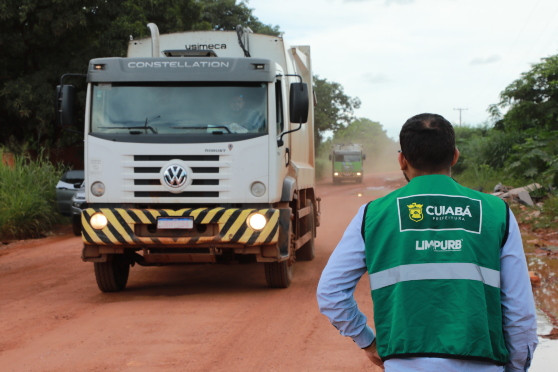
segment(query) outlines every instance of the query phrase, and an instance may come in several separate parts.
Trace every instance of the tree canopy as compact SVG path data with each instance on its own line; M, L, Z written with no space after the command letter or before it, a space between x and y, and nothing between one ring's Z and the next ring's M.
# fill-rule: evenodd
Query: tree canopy
M541 63L534 64L530 70L522 74L520 78L508 85L500 94L501 101L496 105L492 105L489 110L495 118L499 119L496 124L496 129L515 130L524 130L532 128L544 130L558 130L558 55L543 58ZM499 109L508 109L502 118Z
M236 0L130 0L116 1L94 0L3 0L0 4L0 60L0 144L25 142L29 147L37 149L54 145L57 140L54 125L54 88L64 72L85 72L89 60L96 57L124 56L130 35L136 38L148 36L146 24L150 22L156 23L162 33L193 30L231 30L240 24L250 27L254 32L278 35L280 27L263 24L255 17L245 1L236 4Z
M329 81L318 76L314 76L314 91L317 103L314 111L315 129L315 143L318 144L322 142L325 133L329 131L335 132L347 126L355 119L354 110L359 108L361 103L359 99L351 97L345 94L342 86L338 83Z
M542 59L540 63L534 64L529 71L523 73L500 93L500 102L489 107L489 112L495 120L494 129L480 131L461 145L463 155L462 168L474 168L480 165L492 169L504 168L506 174L517 178L531 180L546 184L558 185L558 54Z

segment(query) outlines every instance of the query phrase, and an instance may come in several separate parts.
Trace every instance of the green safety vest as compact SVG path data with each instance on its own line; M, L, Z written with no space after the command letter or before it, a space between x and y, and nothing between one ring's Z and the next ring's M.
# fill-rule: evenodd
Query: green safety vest
M413 178L408 185L368 204L364 213L362 232L365 241L366 261L371 285L378 352L383 360L400 357L435 357L482 360L504 365L510 357L503 337L500 289L500 252L507 237L509 216L507 205L499 198L463 187L448 176L428 175Z

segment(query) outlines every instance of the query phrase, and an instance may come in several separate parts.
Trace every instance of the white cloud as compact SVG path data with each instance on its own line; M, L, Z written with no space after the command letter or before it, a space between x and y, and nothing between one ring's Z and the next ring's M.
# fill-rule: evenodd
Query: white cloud
M387 5L395 4L400 5L405 5L413 3L416 0L387 0L385 1Z
M469 124L480 124L488 119L487 106L499 102L499 93L541 58L558 53L557 33L558 0L540 0L533 2L514 0L319 0L283 0L277 3L266 0L250 0L249 5L262 23L279 25L288 44L311 45L314 74L343 85L346 94L358 97L363 102L356 115L380 122L391 137L396 137L403 122L414 114L427 111L440 113L454 123L458 122L460 113L452 109L458 107L469 108L461 113L463 122Z
M372 73L366 73L362 75L362 79L366 82L372 84L383 84L388 83L391 81L385 74L379 73L376 74Z
M498 55L491 55L487 57L481 57L475 58L469 63L472 65L479 65L490 64L501 61L501 57Z
M397 4L398 5L405 5L413 3L416 0L343 0L343 1L348 3L353 2L357 3L368 2L378 2L382 1L387 5Z

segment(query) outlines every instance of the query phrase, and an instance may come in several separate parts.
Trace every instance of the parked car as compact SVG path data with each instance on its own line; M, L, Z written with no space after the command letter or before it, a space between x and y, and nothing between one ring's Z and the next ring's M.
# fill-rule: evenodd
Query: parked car
M84 170L71 170L64 173L59 181L56 186L56 192L57 206L58 210L62 215L71 216L72 214L71 208L72 204L72 198L76 193L81 186L84 180Z
M82 210L86 207L85 196L85 187L83 182L81 186L74 195L71 200L71 205L72 225L74 234L77 236L81 235L81 230L82 226L81 221L81 214Z

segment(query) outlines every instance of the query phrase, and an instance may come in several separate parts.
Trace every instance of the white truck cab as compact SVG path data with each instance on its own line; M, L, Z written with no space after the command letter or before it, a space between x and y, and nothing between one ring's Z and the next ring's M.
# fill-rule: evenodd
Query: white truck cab
M126 285L130 266L198 262L258 261L264 264L268 286L284 288L290 285L294 260L308 260L314 257L314 239L319 221L319 200L315 192L312 80L309 47L287 47L281 37L254 34L241 28L236 32L210 31L160 35L155 25L150 24L151 38L130 41L127 58L98 58L90 61L87 76L86 114L84 123L86 208L82 214L83 260L93 262L99 288L106 292L123 290ZM70 120L73 89L61 83L58 99L62 122Z

